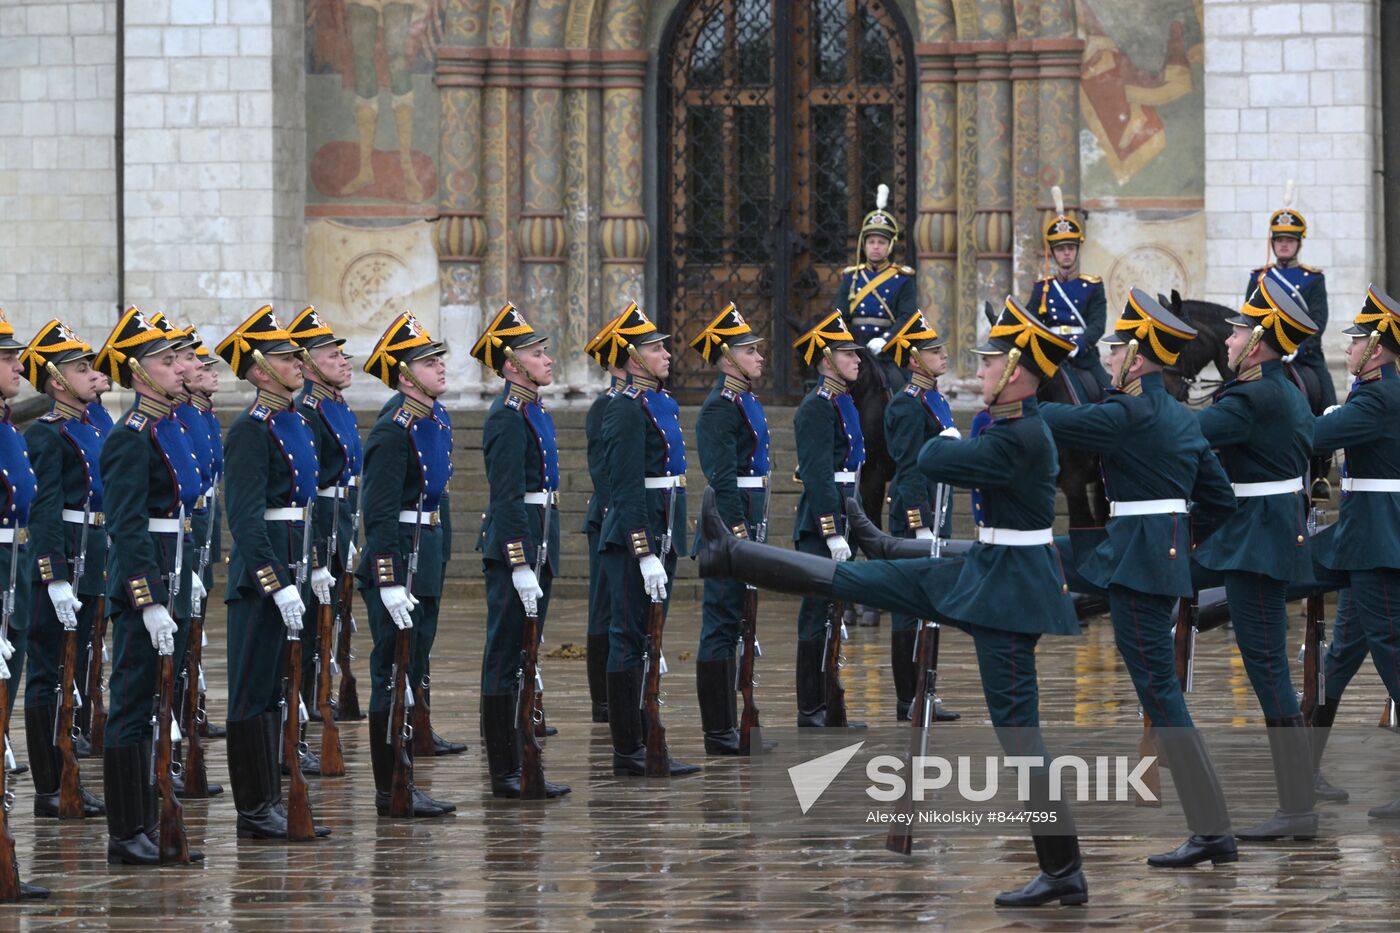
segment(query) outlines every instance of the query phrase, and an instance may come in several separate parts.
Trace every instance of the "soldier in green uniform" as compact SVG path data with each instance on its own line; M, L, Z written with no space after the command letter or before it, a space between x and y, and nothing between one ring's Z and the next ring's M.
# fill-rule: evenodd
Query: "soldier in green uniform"
M730 577L779 591L863 602L922 618L937 618L966 630L973 639L989 714L1008 754L1047 755L1040 737L1035 649L1041 635L1076 635L1079 627L1053 542L1057 458L1050 432L1041 419L1034 393L1075 347L1073 343L1049 331L1009 296L987 342L974 351L984 357L978 376L990 414L980 435L962 441L950 428L925 444L918 465L931 481L971 488L978 507L977 539L962 559L932 558L928 542L884 537L880 545L889 559L851 562L759 545L733 536L713 508L713 496L707 492L701 523L700 576ZM1088 897L1072 816L1067 802L1051 801L1048 768L1030 768L1027 811L1055 813L1055 820L1033 833L1040 874L1023 888L997 895L997 906L1037 906L1056 900L1065 905L1084 904Z
M343 349L344 342L311 306L306 308L293 319L287 330L299 348L304 385L296 404L315 435L319 467L315 508L313 512L313 543L316 567L311 571L311 586L318 605L334 607L338 579L354 561L354 500L362 465L362 448L356 420L341 394L350 385L352 377L351 357ZM304 627L302 689L312 720L321 718L316 702L320 666L331 664L335 646L319 644L319 625L313 624ZM320 774L319 757L302 748L303 773ZM335 528L335 554L328 553Z
M848 389L860 372L859 346L838 311L830 313L808 328L794 343L807 366L814 368L821 381L803 398L794 415L798 478L803 483L792 537L798 551L846 562L853 555L844 533L844 500L858 495L859 473L866 457L859 416ZM843 621L834 614L831 599L804 598L799 609L796 675L797 725L818 728L826 722L825 684L823 674L824 646L828 637L846 638Z
M488 758L492 795L517 799L521 794L522 744L517 722L525 616L536 617L541 639L553 580L557 573L560 536L558 507L559 467L554 421L539 397L539 390L553 382L553 361L546 353L546 337L534 331L515 306L507 302L472 348L471 354L507 382L490 407L483 426L482 447L490 498L479 541L487 592L487 628L481 682L481 722ZM545 781L546 797L557 797L571 792L569 786Z
M720 515L735 535L764 542L767 535L770 472L769 435L764 407L753 393L753 383L762 376L764 360L757 347L761 339L741 316L732 302L691 341L691 346L720 371L717 384L702 405L695 428L702 469L715 494ZM703 589L702 624L696 666L696 686L707 755L736 755L740 753L736 694L737 660L735 651L742 623L745 585L730 580L706 580Z
M1078 403L1095 402L1109 385L1108 375L1102 364L1097 346L1105 331L1107 323L1107 306L1105 290L1101 278L1078 272L1080 255L1085 238L1082 225L1066 212L1060 190L1057 186L1051 190L1055 201L1056 214L1045 227L1044 236L1047 263L1053 263L1052 273L1035 282L1026 305L1052 331L1075 342L1075 350L1061 374L1068 377Z
M378 814L388 816L394 763L388 737L395 644L399 630L413 629L408 688L418 690L427 659L424 635L435 631L445 572L444 552L448 528L439 509L445 509L445 492L452 473L450 428L436 399L446 390L445 344L435 341L411 313L402 313L393 320L367 359L363 370L396 391L401 404L380 414L365 444L362 489L365 544L356 572L358 588L365 603L374 645L370 661L371 695L369 714L369 736ZM439 817L455 811L455 804L434 799L416 788L412 789L413 817ZM416 553L416 571L409 581L407 570Z
M18 359L26 346L16 339L13 326L0 311L0 402L3 406L3 417L0 421L0 493L3 497L4 517L0 519L0 573L7 574L0 582L8 590L13 580L13 615L5 620L6 627L0 630L0 678L7 682L9 702L12 710L18 688L19 676L11 676L12 671L22 673L25 661L25 642L30 611L31 573L19 571L29 561L27 539L30 510L38 493L38 481L30 464L24 438L14 427L8 402L18 394L23 380L23 367ZM46 899L50 893L45 887L20 881L19 892L21 899ZM15 773L10 764L8 736L5 736L4 761L0 765Z
M282 740L282 716L300 716L300 710L282 708L284 678L300 677L300 671L286 671L286 642L302 635L310 592L307 584L314 555L306 554L307 520L315 497L319 466L314 434L292 399L302 385L297 346L268 306L263 306L215 347L236 375L258 390L254 400L228 428L225 490L229 530L232 540L225 599L228 605L228 759L240 838L286 838L289 830L281 793L279 748ZM316 836L329 835L328 827L316 827Z
M1320 763L1341 697L1368 650L1393 702L1400 702L1400 584L1400 408L1400 303L1372 284L1362 308L1345 334L1351 337L1346 364L1356 380L1344 403L1316 418L1313 449L1321 454L1344 449L1346 457L1341 483L1342 495L1337 522L1312 539L1315 563L1346 579L1348 586L1338 604L1333 640L1325 657L1325 695L1312 714L1314 762ZM1374 819L1400 820L1400 799L1368 811ZM1345 791L1332 787L1334 798L1346 799Z
M1206 572L1197 576L1197 589L1223 578L1238 646L1267 725L1280 805L1274 817L1236 837L1245 841L1314 836L1317 829L1309 742L1288 667L1286 593L1289 582L1311 576L1304 480L1313 446L1313 417L1303 395L1284 373L1280 357L1293 353L1316 328L1307 315L1277 283L1265 278L1253 300L1227 321L1235 327L1226 342L1238 377L1221 388L1214 403L1199 413L1200 427L1208 443L1217 450L1238 500L1237 509L1194 553L1194 562Z
M96 352L63 323L53 319L42 326L21 357L28 381L52 399L51 410L31 424L24 436L35 475L44 477L30 511L29 526L33 574L31 589L43 587L47 597L35 601L28 631L28 676L25 695L25 730L35 792L35 816L58 818L62 759L55 741L58 709L62 701L63 655L68 631L77 639L78 613L82 607L78 591L91 578L86 572L91 529L102 522L102 486L99 463L102 438L96 429L83 421L84 408L95 399L100 376L91 365ZM83 816L99 816L106 812L101 802L83 788ZM74 689L83 690L76 671L69 671Z
M108 540L105 523L100 526L89 525L86 568L83 577L78 583L77 590L79 597L93 597L84 599L78 613L79 657L76 682L87 687L90 666L95 656L104 659L105 644L94 644L92 638L98 613L102 608L102 601L98 597L105 594ZM96 431L99 439L98 450L114 426L111 416L102 403L101 396L112 388L112 381L106 373L99 371L95 399L85 407L82 419ZM91 704L86 698L78 713L78 724L82 731L78 741L79 758L91 757Z
M663 343L669 335L660 333L634 302L629 304L613 333L625 345L627 382L606 406L601 434L605 455L609 503L599 536L605 578L612 595L607 678L610 731L613 743L613 771L616 776L644 776L647 751L641 706L647 621L654 602L666 603L680 549L685 548L685 496L686 446L679 420L679 404L661 386L669 374L671 358ZM698 766L668 758L671 777L698 772ZM665 670L664 656L651 661Z
M103 444L99 457L105 524L116 546L109 549L107 603L113 642L108 698L109 717L104 738L104 783L109 835L106 857L111 864L159 865L157 792L153 778L152 697L156 695L160 655L181 656L189 627L192 565L188 517L204 487L192 441L174 414L175 400L183 390L184 368L174 349L181 343L133 307L124 313L99 352L96 365L124 387L135 389L135 401ZM192 861L204 856L191 850Z
M599 537L608 502L606 479L606 452L602 442L602 424L607 405L626 381L626 373L622 366L626 343L613 339L612 332L623 316L618 314L587 342L585 350L609 375L610 383L590 405L585 419L586 459L592 490L587 506L583 528L588 546L589 584L586 659L592 722L605 724L608 720L607 685L608 632L611 612L611 595L603 577Z
M1178 599L1193 597L1189 560L1194 529L1197 542L1234 509L1234 494L1221 466L1204 439L1194 414L1164 391L1162 369L1175 365L1183 348L1197 333L1141 290L1133 289L1120 319L1104 343L1111 345L1110 365L1116 373L1115 388L1099 405L1042 404L1042 415L1058 443L1099 454L1111 503L1106 539L1092 553L1078 558L1078 572L1108 597L1117 648L1169 762L1192 836L1174 852L1148 858L1153 867L1186 867L1207 860L1218 863L1238 860L1226 804L1210 755L1194 727L1174 665L1173 611Z
M886 409L884 423L886 447L896 469L888 491L889 529L893 535L931 541L935 538L952 536L951 487L931 484L918 468L918 455L928 440L955 426L950 406L937 387L938 377L946 373L949 363L943 339L918 309L895 330L881 351L900 367L910 369L910 381L892 397ZM909 721L913 704L917 671L914 656L919 620L909 614L897 613L892 618L891 645L891 665L896 694L897 720ZM935 696L936 721L957 721L961 715L943 707Z

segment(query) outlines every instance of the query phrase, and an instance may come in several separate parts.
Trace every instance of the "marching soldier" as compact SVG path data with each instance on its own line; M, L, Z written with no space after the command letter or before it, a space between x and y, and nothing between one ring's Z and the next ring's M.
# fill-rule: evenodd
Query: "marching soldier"
M1285 207L1272 213L1269 220L1269 248L1274 261L1251 271L1245 291L1245 303L1258 303L1256 296L1261 280L1269 279L1302 308L1317 328L1316 333L1300 343L1293 360L1294 364L1313 371L1320 387L1322 407L1336 404L1336 391L1322 351L1322 339L1329 317L1327 288L1323 270L1298 262L1302 239L1307 236L1307 223L1303 215L1291 207L1292 182L1285 192Z
M0 489L6 505L5 517L0 519L0 571L9 575L0 585L5 586L13 579L13 614L4 619L5 627L0 629L0 679L7 681L9 705L13 707L19 680L12 672L23 672L31 593L31 574L17 572L27 562L29 550L26 544L30 511L38 493L37 479L30 463L24 438L13 426L8 402L18 394L23 378L23 367L18 358L26 346L16 339L13 326L0 311L0 398L3 402L3 418L0 422ZM20 882L19 891L21 899L46 899L51 892L43 886ZM4 737L7 759L9 747L7 733ZM10 768L7 760L0 767Z
M1352 338L1347 351L1348 370L1357 378L1344 404L1316 419L1313 450L1323 454L1344 448L1346 457L1341 486L1343 493L1337 523L1313 538L1314 560L1332 572L1345 575L1349 584L1338 604L1333 640L1325 657L1325 696L1313 712L1313 758L1320 763L1341 696L1369 650L1392 702L1400 702L1400 606L1392 594L1400 592L1400 542L1395 533L1400 524L1400 376L1400 304L1372 284L1363 307L1344 334ZM1369 810L1370 817L1389 820L1400 819L1400 799ZM1331 789L1333 798L1346 800L1346 792L1327 784L1318 774L1318 790Z
M930 483L918 467L918 455L928 440L955 426L949 403L937 389L937 379L947 372L949 362L943 339L919 310L915 310L896 330L880 352L901 368L909 368L911 380L889 400L884 419L885 445L896 468L889 489L889 530L892 535L928 540L951 537L951 488ZM914 656L919 619L899 612L893 616L891 636L891 663L897 701L897 720L909 721L915 696L916 666ZM944 708L936 697L936 721L957 721L961 714Z
M283 708L282 679L300 676L298 671L284 671L287 640L300 637L307 609L302 587L310 572L305 544L308 509L315 499L319 466L313 431L293 404L293 395L302 385L296 345L267 305L245 320L215 348L218 355L257 390L255 399L234 421L227 434L225 495L232 546L228 567L228 698L227 748L239 838L288 838L288 824L281 791L282 716L299 717L300 710ZM325 837L331 829L317 826L314 834Z
M1074 342L1075 348L1064 374L1074 377L1070 382L1080 404L1095 401L1110 384L1096 345L1105 332L1107 322L1107 306L1105 290L1101 278L1078 272L1081 248L1085 238L1081 224L1066 212L1060 188L1056 185L1052 190L1056 213L1043 231L1047 263L1053 263L1052 273L1035 282L1026 305L1051 331Z
M316 500L313 512L313 542L316 566L311 575L312 590L318 604L334 608L338 581L353 563L355 526L353 497L357 490L363 462L363 450L356 420L341 394L352 383L351 357L343 349L345 338L338 337L312 306L306 308L287 327L299 351L304 383L296 405L315 435L319 463ZM319 625L308 625L303 631L313 633L303 639L302 696L316 698L318 666L330 664L336 646L319 644ZM302 764L303 773L320 774L320 759L303 747ZM320 719L318 706L308 699L312 719ZM335 527L336 554L327 553Z
M841 284L835 299L835 307L846 317L856 340L862 345L868 345L873 352L878 352L894 327L917 308L916 270L911 267L894 264L889 257L899 237L899 224L886 209L889 191L885 184L877 187L876 207L864 217L859 235L857 264L844 269Z
M1179 849L1147 860L1153 867L1186 867L1208 860L1218 864L1238 860L1226 803L1210 755L1193 724L1174 665L1173 610L1178 599L1193 597L1189 561L1176 559L1191 552L1193 527L1199 539L1234 509L1234 495L1222 468L1206 442L1193 413L1171 397L1163 387L1162 370L1173 365L1196 331L1137 288L1132 290L1120 320L1103 342L1112 346L1110 358L1118 387L1099 405L1043 404L1043 417L1059 443L1101 454L1106 487L1111 498L1107 538L1093 553L1078 559L1078 570L1089 582L1107 593L1117 647L1169 762L1192 835Z
M189 628L192 561L187 558L188 517L204 487L192 441L172 411L184 384L184 369L175 351L180 342L132 306L123 315L97 355L96 364L116 382L135 391L135 401L104 442L99 459L105 523L115 547L109 549L107 603L113 637L108 703L109 717L104 738L104 782L109 834L107 857L110 864L159 865L157 792L153 778L152 697L156 695L160 656L181 657ZM190 850L191 861L202 860L202 853ZM177 568L176 551L183 555Z
M607 405L626 382L626 373L620 364L626 347L613 338L612 332L621 319L620 315L610 321L586 343L585 350L610 375L610 383L591 404L585 419L586 457L592 488L586 511L583 529L588 543L589 584L586 662L593 723L608 722L607 683L608 634L611 612L611 596L602 572L599 536L608 504L606 470L606 451L602 442L602 424Z
M553 360L546 354L546 337L534 331L515 307L507 302L472 348L471 354L507 382L489 409L483 426L482 447L490 499L479 542L486 581L488 613L481 686L481 723L489 764L492 795L516 799L522 795L522 738L516 723L520 693L522 638L526 616L536 617L541 639L553 580L557 573L560 536L558 508L559 468L554 421L539 398L539 390L553 382ZM546 797L557 797L571 792L569 786L545 781Z
M807 366L814 368L821 381L803 398L794 415L798 477L802 484L793 536L797 550L844 562L853 556L844 532L844 499L858 495L859 473L866 457L859 416L848 389L860 372L859 345L838 312L831 312L808 329L793 343ZM825 686L822 670L824 645L829 622L833 637L845 637L842 619L834 617L831 600L809 597L802 600L798 616L796 682L798 726L819 727L825 724Z
M1303 309L1272 278L1264 278L1253 299L1228 321L1234 328L1226 342L1238 378L1222 387L1213 404L1198 413L1202 434L1219 455L1238 500L1236 511L1194 551L1194 561L1209 573L1222 577L1243 663L1265 717L1280 803L1275 816L1236 838L1247 841L1314 837L1317 828L1309 740L1288 667L1286 592L1290 580L1306 579L1311 575L1304 480L1311 455L1314 419L1303 395L1286 376L1280 358L1291 353L1317 329Z
M428 636L435 630L445 568L446 525L439 510L445 507L444 494L452 474L451 431L435 399L446 390L445 344L435 341L410 313L402 313L390 324L365 362L364 371L385 383L401 401L398 407L381 413L365 444L362 492L365 546L355 574L365 603L374 645L370 661L371 697L369 714L370 744L378 814L388 816L394 763L388 736L395 641L399 630L414 630L408 684L416 692L426 665ZM439 817L456 810L455 805L412 788L412 812L414 817ZM411 560L417 565L409 592L407 574ZM412 743L405 743L410 758Z
M763 373L764 360L757 347L762 338L755 334L731 302L690 344L719 371L719 380L700 410L695 428L701 463L708 485L714 489L720 515L735 535L766 542L770 474L769 437L764 407L751 390ZM696 686L707 755L740 755L736 693L737 661L735 653L743 616L745 584L727 580L705 580L703 592L702 626L696 665Z
M680 549L684 548L686 447L676 400L661 387L670 372L671 356L663 344L669 335L661 333L634 303L630 303L613 332L626 353L627 382L608 404L601 432L606 456L609 502L600 533L604 576L612 595L607 680L614 775L644 776L647 750L641 708L646 627L651 603L666 602ZM698 772L698 766L668 758L670 777ZM665 670L664 657L655 661Z
M82 418L85 406L95 400L99 376L92 363L96 353L63 323L53 319L41 327L20 358L29 382L52 399L51 410L31 424L24 437L35 474L44 477L30 511L29 526L34 588L43 587L47 597L34 601L28 632L28 676L25 698L26 739L35 789L34 813L40 817L59 818L59 792L64 764L56 743L59 708L61 701L66 633L73 632L76 641L81 595L90 601L97 595L85 592L95 580L86 570L93 527L100 527L103 519L102 481L99 466L101 435ZM101 801L81 787L83 816L100 816L107 812ZM73 689L81 689L76 670L67 672Z
M701 519L700 576L730 577L778 591L839 600L856 600L918 617L947 619L972 635L991 723L998 728L1007 754L1049 756L1039 735L1039 699L1035 651L1041 635L1077 635L1079 627L1053 544L1056 453L1034 397L1039 384L1052 375L1076 345L1045 328L1010 296L986 343L973 351L985 357L978 372L990 417L982 434L964 442L950 428L925 444L918 465L931 481L973 488L979 519L976 539L964 560L932 558L927 543L882 536L874 528L854 529L879 538L878 549L894 559L854 562L763 546L733 537L713 507L713 495L707 491ZM1084 904L1089 899L1069 804L1051 800L1049 768L1029 768L1027 812L1054 814L1033 833L1040 874L1023 888L997 895L997 906L1028 907L1059 900L1062 905Z

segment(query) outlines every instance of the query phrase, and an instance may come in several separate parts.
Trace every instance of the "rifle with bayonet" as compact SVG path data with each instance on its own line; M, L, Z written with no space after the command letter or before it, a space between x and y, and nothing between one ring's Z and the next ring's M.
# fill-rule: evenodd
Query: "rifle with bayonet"
M758 604L758 589L751 585L747 585L744 592L738 649L739 654L735 689L743 699L743 709L739 725L739 751L741 755L751 755L752 731L760 728L760 712L755 699L755 662L762 655L756 632ZM771 477L764 477L762 516L755 529L754 541L761 544L766 543L771 492Z
M822 664L824 680L825 711L823 725L829 727L846 727L848 723L844 686L840 678L841 654L842 643L846 637L846 628L844 620L846 604L840 600L831 603L827 622Z
M174 733L178 726L174 710L175 684L173 652L159 654L158 690L156 697L154 719L156 737L152 766L152 783L156 786L159 797L159 848L161 861L190 862L190 857L181 805L174 792L173 781L175 770L182 766L173 760ZM168 611L173 620L176 616L176 600L179 593L183 566L184 521L185 513L183 503L178 512L173 569L168 587Z
M7 760L0 764L0 903L12 903L20 901L21 893L15 841L8 823L8 815L16 798L7 785L10 764ZM10 563L7 586L3 596L3 605L0 609L0 634L8 640L15 608L17 567L18 563L17 552L21 544L20 538L22 531L15 527L10 545ZM3 736L7 754L9 749L8 729L10 717L9 688L11 680L19 680L11 671L11 679L0 680L0 736Z
M916 672L916 685L911 712L911 724L913 729L907 759L905 790L896 811L904 815L904 822L894 822L886 838L886 849L906 856L912 853L912 826L914 775L916 763L927 754L930 727L936 719L936 687L940 631L939 623L926 619L921 622L915 648Z
M357 689L357 682L352 669L352 636L357 627L353 615L355 568L351 566L348 558L358 534L362 511L362 499L357 493L355 510L352 519L350 539L346 544L342 570L342 577L339 581L335 612L338 627L334 652L335 665L339 670L339 681L335 717L339 721L353 721L365 718L360 706Z
M391 701L389 728L386 740L391 745L393 765L390 791L389 816L397 818L411 818L413 814L413 767L411 754L414 727L411 721L412 692L408 683L411 676L412 633L410 629L397 629L390 687ZM412 584L418 568L424 497L424 493L420 491L417 502L415 521L412 536L412 546L407 563L405 589L412 603Z
M1303 681L1301 712L1305 723L1311 724L1316 707L1325 701L1325 664L1322 656L1326 638L1325 602L1321 590L1305 597L1305 622L1302 647ZM1309 498L1309 510L1306 525L1309 537L1316 535L1320 528L1322 509L1313 507Z
M526 612L524 618L517 699L516 722L518 740L521 744L521 799L544 799L547 795L542 760L542 750L538 739L537 726L543 718L539 708L539 688L538 657L541 635L537 606L535 613ZM536 580L542 582L547 563L548 547L551 527L553 491L546 491L542 522L542 538L537 550L535 569Z
M318 642L315 662L316 678L316 700L321 722L321 772L323 776L343 776L346 772L339 732L335 720L334 708L335 702L332 696L332 678L334 663L332 652L332 638L334 607L328 603L318 603L317 610ZM326 568L333 566L338 544L338 524L339 490L346 487L337 487L337 496L331 499L332 520L326 555ZM350 577L349 571L343 567L342 574Z
M61 761L61 773L58 807L60 819L81 819L84 815L79 766L75 743L75 701L77 654L77 623L71 626L64 624L62 661L58 681L59 701L53 739ZM78 549L73 564L72 585L75 593L85 569L85 559L91 510L90 497L85 501Z
M102 579L102 593L97 596L93 624L89 643L86 685L86 721L91 757L101 759L105 748L105 726L108 718L104 700L104 689L105 635L107 624L105 609L105 589L107 580L105 570Z
M282 723L281 762L290 774L287 808L288 840L293 841L305 841L315 838L314 823L309 800L309 789L300 763L301 741L301 703L300 694L301 666L301 643L298 631L287 628L281 703ZM311 507L308 503L303 514L303 536L301 558L296 570L295 585L299 592L305 593L311 558Z
M642 694L640 699L646 733L646 753L644 773L648 777L666 777L670 775L670 758L666 740L666 730L660 714L661 700L661 678L665 671L663 648L663 634L666 609L664 600L653 598L650 604L646 630ZM664 563L672 549L674 513L677 488L666 491L667 501L666 527L660 543L660 560Z
M184 797L188 799L207 799L209 795L207 771L201 730L207 719L205 707L205 688L202 664L203 635L209 598L207 591L198 612L193 616L188 640L182 719L186 744L184 767ZM217 488L216 484L212 487L207 507L208 523L203 543L197 551L195 574L202 579L211 561Z

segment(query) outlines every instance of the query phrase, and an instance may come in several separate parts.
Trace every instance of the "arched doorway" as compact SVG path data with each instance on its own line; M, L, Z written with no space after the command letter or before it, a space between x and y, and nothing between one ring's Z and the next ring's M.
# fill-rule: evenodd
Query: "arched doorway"
M891 205L906 230L914 212L914 71L910 30L890 0L687 0L672 15L662 47L659 111L659 289L662 321L681 339L688 340L732 299L753 327L770 338L772 374L770 397L791 399L800 393L802 375L788 346L800 325L831 305L844 267L854 262L860 220L873 206L877 184L891 186ZM709 389L714 374L678 341L671 387L693 399ZM895 260L912 264L905 236Z

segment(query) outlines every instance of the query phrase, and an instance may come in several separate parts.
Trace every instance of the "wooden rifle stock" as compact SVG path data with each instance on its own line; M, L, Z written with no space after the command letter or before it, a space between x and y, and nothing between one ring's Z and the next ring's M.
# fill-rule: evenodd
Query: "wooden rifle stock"
M80 819L84 816L79 767L74 740L74 682L77 658L77 629L66 629L64 633L62 666L59 679L60 699L55 730L55 744L61 758L61 776L59 792L59 819Z
M207 773L203 744L200 732L205 718L199 681L202 658L203 630L208 596L202 605L200 613L193 617L187 646L186 684L183 700L182 721L184 725L185 756L184 767L185 790L183 796L187 799L205 799L209 797Z
M88 734L92 757L100 759L105 749L105 730L108 717L104 700L103 656L107 623L105 611L105 596L99 595L96 599L96 609L91 638L87 682Z
M12 792L7 788L8 775L5 767L0 762L0 903L14 903L20 900L21 893L15 841L8 823L8 814L12 799ZM0 730L0 737L8 736L8 728L10 716L9 691L10 680L0 680Z
M751 755L751 732L760 727L759 718L760 711L755 701L754 686L754 676L758 645L756 633L757 617L757 588L747 587L744 594L740 633L741 654L739 659L737 688L743 698L743 710L739 727L740 755Z
M1321 594L1308 596L1305 602L1305 621L1303 651L1303 682L1302 714L1305 723L1311 724L1317 707L1325 698L1324 673L1323 660L1321 654L1325 637L1324 598Z
M293 841L304 841L316 838L309 797L309 789L300 765L300 699L301 643L298 637L287 638L285 654L284 673L282 758L290 774L287 808L288 840Z
M336 720L351 721L363 719L364 715L360 707L357 689L357 682L352 669L352 615L354 579L354 572L347 568L342 574L338 589L336 615L339 625L334 649L336 662L340 670L340 676L335 714Z
M190 858L181 805L174 792L172 766L173 762L172 727L175 720L174 709L175 680L173 655L159 655L156 743L154 753L155 782L159 797L159 838L160 858L162 862L189 862Z
M1189 689L1190 685L1194 651L1194 620L1193 605L1194 599L1183 598L1179 600L1174 632L1174 659L1176 676L1183 690Z
M663 649L662 639L665 616L665 603L656 599L651 603L647 625L646 656L647 662L642 697L646 734L646 748L645 777L668 777L670 772L670 762L666 739L666 730L660 714L661 661ZM617 715L627 715L623 710Z
M338 727L335 722L331 663L330 656L332 649L333 617L334 610L331 605L321 604L318 608L317 622L318 626L317 704L321 720L321 772L323 776L343 776L346 772Z
M823 668L825 691L825 710L824 725L828 727L844 727L848 725L845 698L845 690L840 678L840 666L843 618L846 606L844 602L832 602L827 627L827 639L824 647Z
M398 818L411 818L413 814L413 764L410 756L413 729L406 706L411 652L411 629L399 629L396 634L391 709L388 739L391 745L393 762L389 810L390 816Z
M542 761L542 752L536 731L538 698L536 685L540 629L538 615L526 614L523 620L520 680L518 690L516 723L521 749L521 799L543 799L547 796Z
M937 624L927 621L921 623L916 645L916 687L911 710L911 725L913 729L907 758L905 791L899 802L897 812L904 814L906 820L912 820L915 759L922 757L927 749L928 731L935 718L936 686L940 629ZM886 842L886 849L899 854L908 855L912 853L912 822L892 823Z

